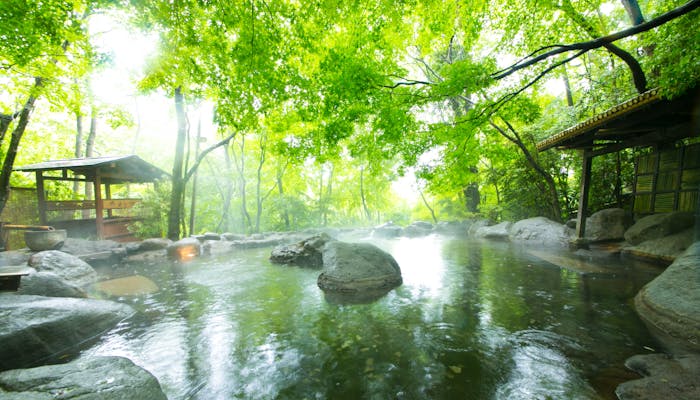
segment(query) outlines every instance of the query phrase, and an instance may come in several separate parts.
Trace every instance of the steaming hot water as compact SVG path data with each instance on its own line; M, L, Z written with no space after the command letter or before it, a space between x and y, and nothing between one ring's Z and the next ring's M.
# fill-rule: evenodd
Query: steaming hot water
M610 265L610 260L598 272L583 276L548 262L517 246L504 243L480 242L433 235L422 238L402 238L372 241L395 257L402 270L404 284L371 304L340 305L327 302L315 282L320 271L271 264L268 260L271 248L240 250L231 255L201 259L182 265L136 266L128 271L154 280L160 288L155 293L118 297L140 312L106 335L88 354L126 356L155 375L170 399L301 399L418 398L531 399L536 398L583 399L614 398L613 390L619 382L635 377L624 369L623 360L656 346L631 307L631 298L660 271L644 265Z

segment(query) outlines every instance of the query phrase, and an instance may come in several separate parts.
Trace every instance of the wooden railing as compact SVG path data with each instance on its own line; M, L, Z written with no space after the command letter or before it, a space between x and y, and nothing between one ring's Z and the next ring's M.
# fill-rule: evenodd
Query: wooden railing
M67 201L46 201L46 211L88 210L96 209L96 205L94 200L71 200ZM120 209L129 209L141 201L138 199L111 199L107 200L103 200L103 210Z

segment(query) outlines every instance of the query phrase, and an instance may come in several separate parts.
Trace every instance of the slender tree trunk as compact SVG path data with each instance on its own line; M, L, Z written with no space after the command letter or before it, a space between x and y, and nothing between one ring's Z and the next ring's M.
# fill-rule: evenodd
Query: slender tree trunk
M262 169L264 164L266 160L266 142L267 138L265 133L261 133L259 140L260 156L258 165L257 169L256 182L256 209L255 232L258 233L260 232L260 226L261 218L263 207L263 200L261 192L262 178Z
M197 178L198 174L195 170L192 177L192 186L191 199L190 210L189 227L189 231L192 235L195 231L196 211L196 200ZM199 155L201 133L201 114L198 120L196 140L195 141L195 160Z
M424 204L429 211L431 215L433 221L436 225L438 222L434 210L429 204L426 199L422 190L418 188L420 196Z
M364 167L360 167L360 188L361 200L364 212L368 222L372 222L372 217L371 212L367 204L364 188Z
M170 200L170 211L168 215L168 230L167 237L172 240L178 240L180 237L180 225L182 205L184 189L183 168L186 133L187 130L184 104L184 98L181 87L177 87L174 92L174 98L177 121L177 134L175 154L171 179L172 185L172 190Z
M24 106L20 112L18 121L12 132L9 145L7 149L0 173L0 213L4 210L10 193L10 179L12 172L19 145L29 120L30 115L34 107L37 96L36 91L43 86L43 78L36 77L34 82L33 93L30 94Z
M79 110L75 113L76 117L76 135L74 157L77 158L82 158L83 136L83 117ZM73 195L77 200L80 183L81 182L75 181L73 183Z
M226 179L226 191L223 197L222 214L221 219L217 227L217 231L223 231L227 232L231 230L230 221L230 205L233 195L233 189L234 187L232 179ZM226 177L233 175L230 156L228 152L228 146L224 148L224 157L226 169Z
M500 133L500 134L513 143L519 148L525 157L529 165L545 180L550 198L550 206L553 219L557 221L561 221L561 209L559 201L559 197L555 182L552 176L538 162L522 140L517 132L508 121L503 120L511 134L510 134L492 121L489 121L489 124Z
M562 66L562 76L565 87L566 96L567 104L568 107L573 107L574 103L572 91L566 68L565 66Z
M245 167L245 137L241 135L240 151L241 151L239 163L235 152L233 152L236 167L239 177L239 191L241 203L241 215L242 231L246 232L252 229L252 223L250 215L247 209L247 195L246 190Z
M630 20L633 25L638 25L646 21L645 20L643 14L637 0L621 0L624 6L628 16Z
M291 230L291 226L289 214L288 210L287 201L285 197L285 193L283 185L283 177L286 165L283 167L278 167L276 176L278 192L282 203L282 218L285 224L285 230L287 231Z
M96 137L97 131L97 110L93 104L91 111L90 128L86 142L85 157L93 157L94 151L94 145ZM89 184L85 184L85 200L90 200L94 198L93 193L93 185ZM90 218L90 210L83 210L82 214L84 219Z
M13 114L4 114L0 113L0 145L4 142L5 137L10 125L20 114L20 112L16 112Z

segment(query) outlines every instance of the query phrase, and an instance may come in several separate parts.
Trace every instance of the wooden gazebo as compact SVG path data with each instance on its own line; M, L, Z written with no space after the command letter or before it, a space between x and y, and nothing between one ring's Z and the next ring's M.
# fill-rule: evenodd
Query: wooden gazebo
M539 152L552 148L580 150L582 155L582 174L577 222L577 237L582 242L585 235L585 217L587 213L592 161L594 157L633 147L653 147L653 152L637 161L633 196L634 202L633 211L638 214L646 214L679 210L698 211L698 186L700 182L700 145L684 146L675 145L682 139L700 136L700 89L696 88L672 100L663 99L658 89L650 90L536 144Z
M154 183L168 174L134 155L126 155L73 159L57 160L17 167L14 171L35 172L39 220L42 225L50 225L56 228L67 229L69 236L89 236L120 241L127 241L133 238L127 227L136 218L128 212L140 200L128 198L112 198L112 185L131 183ZM46 181L84 182L93 186L94 200L58 200L48 199L44 186ZM52 212L60 217L50 218Z

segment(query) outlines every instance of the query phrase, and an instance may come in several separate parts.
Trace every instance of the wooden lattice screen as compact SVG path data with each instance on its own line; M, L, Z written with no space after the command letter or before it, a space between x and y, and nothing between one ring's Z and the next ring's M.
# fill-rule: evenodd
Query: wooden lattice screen
M663 150L638 157L636 165L634 192L634 212L638 214L646 214L676 211L694 211L698 201L698 185L700 185L700 142L692 145L676 148Z

